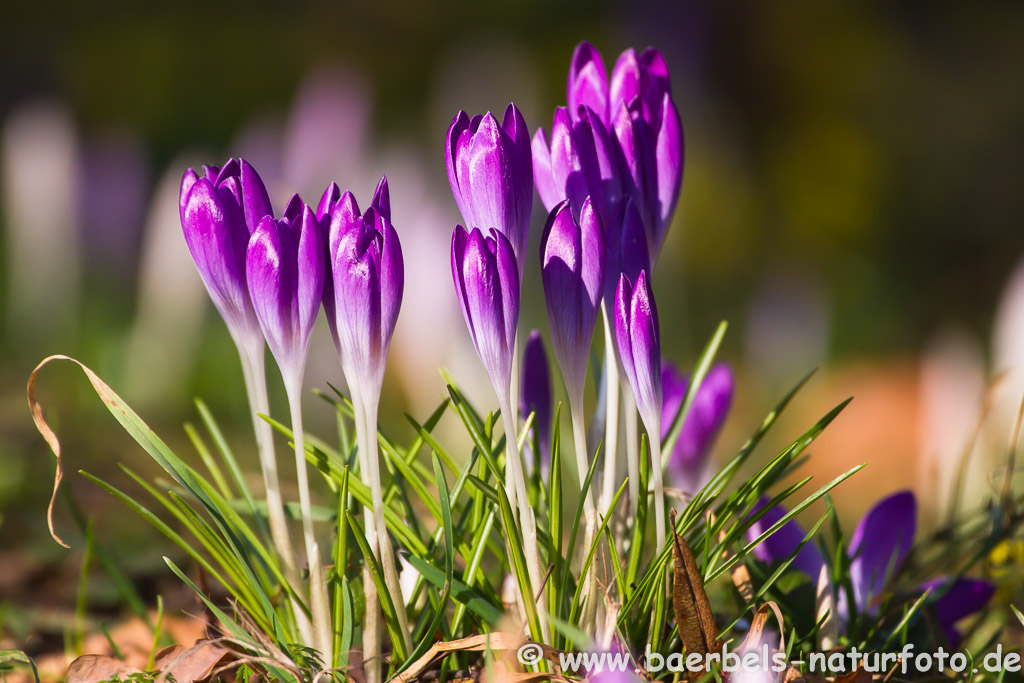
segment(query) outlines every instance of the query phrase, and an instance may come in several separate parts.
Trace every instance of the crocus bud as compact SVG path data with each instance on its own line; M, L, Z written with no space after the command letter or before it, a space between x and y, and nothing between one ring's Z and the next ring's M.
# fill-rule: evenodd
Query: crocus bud
M639 98L635 98L629 103L621 103L613 118L613 129L621 152L623 189L636 203L647 228L648 242L653 261L659 253L674 213L682 181L684 149L681 121L669 94L665 93L656 117L648 118L645 114L645 106Z
M458 112L449 128L445 145L446 166L453 195L467 226L484 230L496 229L505 235L513 247L518 263L522 267L528 241L533 192L531 145L525 121L517 108L509 103L500 126L492 114L478 115L471 118L463 111Z
M520 393L520 415L524 421L532 412L534 416L533 430L536 435L540 450L537 459L540 463L542 475L546 474L546 470L549 463L552 433L552 393L547 356L542 338L538 330L532 330L523 353L522 373ZM531 464L532 459L527 459L527 465Z
M543 204L550 213L561 201L570 200L574 215L578 217L583 200L589 195L607 229L617 223L622 195L621 162L614 139L598 115L586 107L582 107L575 118L571 118L567 109L559 107L555 112L549 146L543 127L536 130L532 141L534 181Z
M267 215L259 223L249 242L246 259L246 271L249 291L256 315L271 351L287 381L298 381L301 377L313 328L321 303L324 278L324 252L320 226L310 208L295 195L279 221Z
M622 52L612 72L608 98L610 115L616 113L622 104L628 105L638 98L644 118L656 129L659 127L664 96L671 93L670 81L667 66L660 52L652 48L647 48L639 57L634 49L630 48Z
M350 384L358 383L360 390L370 397L380 394L387 355L401 304L404 286L404 267L402 251L397 233L389 220L374 205L360 216L354 197L346 191L330 210L328 244L330 270L333 283L332 305L327 311L346 377ZM381 182L375 201L387 192L386 180ZM386 210L390 208L386 201L380 207Z
M633 392L641 418L649 430L660 423L662 400L660 331L654 297L648 282L648 274L641 270L634 285L624 272L620 276L614 303L615 338L624 373Z
M332 273L332 255L337 253L338 241L343 231L358 223L361 219L361 214L355 198L350 191L342 192L338 185L333 182L324 190L316 214L317 219L321 224L325 238L324 243L328 268ZM329 328L336 347L341 349L336 324L333 274L328 274L324 282L323 301ZM383 176L379 182L370 205L374 209L389 222L391 211L387 177Z
M478 227L468 232L460 225L455 228L452 240L451 261L454 284L461 308L476 349L498 396L509 396L512 360L519 314L519 269L512 245L504 234L492 228L488 237Z
M718 363L710 369L698 389L668 460L668 471L676 486L692 496L706 483L709 453L728 415L732 400L734 388L733 373L726 363ZM662 411L662 440L666 438L672 422L680 408L689 386L689 378L682 375L671 363L664 361L662 367L663 406Z
M572 401L582 396L591 342L603 292L605 259L603 228L592 203L589 198L583 203L578 222L574 218L568 202L563 202L550 214L541 242L541 271L554 350Z
M186 242L197 268L215 306L225 321L236 344L250 347L262 343L259 323L254 312L246 280L246 251L250 236L264 216L272 214L272 209L263 184L255 170L244 160L231 159L222 167L204 166L204 177L199 177L191 168L184 174L179 193L180 218Z

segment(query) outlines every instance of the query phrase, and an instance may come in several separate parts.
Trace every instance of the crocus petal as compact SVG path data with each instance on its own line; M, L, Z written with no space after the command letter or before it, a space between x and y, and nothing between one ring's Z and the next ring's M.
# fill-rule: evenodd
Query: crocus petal
M387 356L402 301L404 286L404 267L403 254L397 232L390 221L381 216L374 227L383 234L381 254L381 271L380 275L381 285L381 338L382 355Z
M608 115L608 83L604 64L600 54L590 42L582 41L575 49L571 59L567 90L567 104L574 117L580 106L585 106L591 108L606 120Z
M674 214L682 183L684 156L684 143L682 126L678 111L667 92L660 106L661 116L661 126L657 136L656 147L656 165L658 213L656 217L655 236L655 249L659 251Z
M499 390L507 392L511 365L505 366L505 333L503 295L495 254L478 228L463 238L458 227L453 240L453 268L456 272L462 291L460 300L475 346L492 382ZM456 264L455 260L461 252L461 257Z
M947 587L949 578L940 578L929 581L921 585L921 591L930 589L940 596L930 605L930 610L937 623L943 626L952 626L957 622L982 610L995 593L996 586L989 581L967 577L960 577Z
M361 214L355 198L351 192L346 191L330 207L329 214L322 219L326 245L326 262L333 273L334 257L338 252L341 237L346 231L356 229L361 225ZM329 328L336 347L341 350L337 327L334 282L333 274L329 274L324 278L323 293L323 302Z
M249 242L246 260L246 270L249 290L257 318L272 353L285 373L289 375L297 369L296 338L298 332L295 317L298 282L297 263L297 238L287 220L277 221L271 216L265 216L257 226Z
M556 185L551 166L551 156L544 129L539 127L533 136L532 145L533 173L535 186L546 211L550 212L560 201L561 189Z
M621 270L629 276L632 280L636 280L641 272L651 273L651 262L646 235L645 228L636 204L631 199L627 201L623 216L620 240Z
M592 335L603 294L605 259L604 225L593 203L589 197L583 204L579 219L579 229L581 237L581 267L580 278L582 285L582 300L583 312L581 318L584 336L588 343Z
M297 284L298 342L301 348L301 357L305 358L312 332L323 298L323 291L325 276L325 249L320 225L309 206L304 205L298 229L297 272L298 280Z
M372 208L367 210L363 224L357 228L341 232L337 251L333 257L334 292L344 292L343 296L335 296L336 321L344 370L350 381L354 379L362 385L376 381L371 370L376 367L374 360L379 354L380 345L381 311L379 265L379 234L372 228L376 213Z
M370 204L385 220L391 221L391 208L389 187L386 175L382 177L377 186Z
M199 178L193 169L189 168L184 172L181 182L179 192L179 217L183 225L185 220L185 211L188 194L192 187Z
M615 218L622 193L621 164L616 148L607 129L596 113L586 107L579 112L577 120L573 125L573 140L579 167L583 176L587 192L595 203L598 212L603 222L607 225Z
M495 229L491 233L495 244L495 259L502 290L501 297L505 330L505 351L511 363L511 354L515 345L520 303L520 286L519 275L520 271L513 245L502 233Z
M331 182L324 191L322 195L316 211L316 217L319 221L323 221L328 218L331 211L341 198L342 192L339 186L335 182Z
M612 112L616 112L623 104L628 105L635 99L641 96L641 68L634 49L630 48L621 53L613 69L609 89L609 107Z
M752 554L759 560L768 564L772 564L783 561L793 553L805 537L806 533L795 520L789 520L770 536L752 549ZM814 581L819 575L824 562L820 552L813 541L808 541L794 558L792 565ZM787 514L787 510L781 506L774 506L748 528L746 535L747 541L751 542L778 522ZM766 495L754 507L752 514L767 505L770 500Z
M469 211L464 217L470 225L484 229L505 227L505 192L511 189L504 183L511 174L508 158L502 154L502 132L496 119L489 113L484 115L475 131L464 131L460 139L457 159L459 184Z
M657 116L659 106L666 94L671 95L670 78L668 68L661 53L653 48L648 48L637 58L643 76L641 84L641 98L647 103L653 118L652 123L653 127L658 128L664 117Z
M458 111L449 127L445 142L445 156L447 172L452 192L460 212L464 218L469 215L469 208L465 203L459 180L457 155L458 145L463 133L470 127L470 119L465 111Z
M631 337L631 319L630 314L633 285L625 273L620 273L614 300L614 318L616 346L626 379L632 385L635 381L635 370Z
M661 387L661 355L659 323L653 294L648 285L647 273L641 272L634 287L630 311L631 323L630 327L635 377L634 393L638 408L645 424L652 427L660 421L662 400Z
M899 570L913 545L916 529L916 499L911 491L902 491L887 497L875 504L861 519L851 537L849 552L851 557L850 576L858 609L863 612L868 611L873 599L882 592L892 575Z
M510 148L506 151L512 155L511 166L512 177L514 229L509 236L516 250L517 257L521 259L525 257L532 206L533 191L532 178L532 157L529 133L524 118L514 104L510 103L505 110L502 123L503 132L511 143Z
M254 232L256 227L265 216L274 216L274 211L266 187L256 170L243 158L240 162L240 173L244 215L250 233Z
M575 214L578 213L583 201L589 194L586 179L581 169L573 134L573 126L566 108L557 108L555 114L552 127L551 160L552 173L558 192L558 202L568 198Z

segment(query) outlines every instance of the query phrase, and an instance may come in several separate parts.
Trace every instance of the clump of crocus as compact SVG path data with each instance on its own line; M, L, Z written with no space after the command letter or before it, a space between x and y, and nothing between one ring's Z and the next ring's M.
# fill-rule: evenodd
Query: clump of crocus
M617 60L609 84L601 55L590 43L582 42L576 48L571 61L567 91L569 116L577 117L579 112L588 109L613 133L621 153L623 189L637 204L646 226L652 260L656 260L674 213L682 180L684 145L681 121L673 99L667 66L660 52L649 47L639 55L631 48L624 51Z
M523 533L531 586L540 586L543 578L537 541L535 518L528 499L520 453L517 444L517 431L511 395L512 373L520 299L519 268L512 245L504 233L492 228L488 237L478 227L469 232L459 224L452 235L451 262L453 279L462 312L477 352L486 370L497 397L506 432L505 490L514 511L518 506L518 517ZM535 600L533 595L520 595L522 600Z
M508 104L500 125L491 113L470 117L463 110L458 113L449 127L445 142L445 155L448 176L453 195L467 227L485 230L496 229L504 234L512 245L522 277L529 234L529 226L533 197L531 145L527 128L521 113L513 104Z
M329 662L332 658L331 623L326 583L319 548L314 535L306 460L301 403L302 385L311 335L321 305L324 276L324 253L320 226L310 208L295 194L286 208L281 221L268 214L260 221L249 242L246 259L246 272L249 291L260 326L282 374L290 407L297 475L307 563L310 573L310 592L315 646Z
M728 416L734 392L734 378L730 367L724 363L718 363L709 370L698 388L671 452L666 457L667 473L673 484L687 494L694 495L707 481L710 452L719 433ZM666 439L674 418L680 409L689 387L689 378L682 375L674 365L663 359L662 370L663 404L662 409L662 441Z
M852 606L858 614L874 615L878 613L892 579L901 569L913 547L916 533L917 505L915 495L909 491L900 491L877 502L860 520L851 537L846 553L849 559L849 577L853 595ZM955 626L956 622L981 610L996 591L990 582L966 577L936 579L920 584L918 592L932 591L928 606L931 616L950 644L957 647L963 637ZM798 523L791 520L755 547L752 552L757 559L769 564L782 561L794 554L807 535ZM796 553L792 566L815 581L828 574L825 558L813 540L808 542ZM773 506L746 531L748 540L755 539L788 514L782 506ZM844 624L850 617L851 605L844 588L839 586L835 607L839 625ZM761 510L768 502L767 498L761 500L753 512Z
M271 534L289 581L298 586L298 573L281 497L271 426L257 415L269 413L264 359L265 343L247 283L246 254L250 238L264 217L272 215L273 211L265 186L256 171L244 160L231 159L222 167L204 166L204 177L200 177L190 168L182 178L179 199L180 217L186 243L213 302L226 324L240 356L265 486ZM297 622L305 637L312 637L300 609L295 609Z
M526 460L527 469L535 466L542 480L546 480L551 454L552 426L553 413L552 402L552 392L547 355L542 337L538 330L532 330L524 348L520 392L520 416L524 420L533 413L534 418L532 430L533 439L527 441L533 450L534 460Z
M616 342L620 360L649 439L651 458L651 473L655 503L656 547L663 548L665 539L664 489L661 462L661 413L662 405L660 329L654 297L648 282L648 273L642 270L633 283L625 273L620 275L614 305L614 315Z
M354 197L348 192L338 196L336 186L328 187L320 204L328 227L328 258L332 284L329 296L325 298L328 316L352 399L361 469L370 488L373 507L372 517L367 515L367 533L382 565L386 585L394 600L397 616L407 647L411 645L406 613L391 543L384 521L384 506L379 467L377 417L387 356L401 304L404 285L404 264L399 238L391 222L387 181L385 177L379 184L371 207L361 214ZM370 596L372 581L367 583L369 625L364 634L365 657L375 657L379 650L379 603Z

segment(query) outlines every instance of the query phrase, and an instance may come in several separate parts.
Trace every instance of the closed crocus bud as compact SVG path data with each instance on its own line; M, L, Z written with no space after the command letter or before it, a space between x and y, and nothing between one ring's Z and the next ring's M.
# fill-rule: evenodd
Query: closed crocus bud
M578 222L574 218L568 202L561 203L550 215L541 242L541 270L553 347L572 402L582 397L591 342L603 293L605 260L603 228L592 203L589 198L583 203Z
M314 324L321 304L324 278L324 251L320 227L313 212L296 195L289 204L281 221L266 215L259 223L249 242L246 261L248 287L257 318L273 355L288 382L300 381Z
M330 330L336 346L340 349L340 344L336 324L333 267L332 255L337 253L339 239L343 232L350 229L363 219L356 200L352 193L348 191L343 192L337 184L332 182L323 192L317 209L316 216L322 227L325 238L324 245L329 273L324 282L323 302ZM391 211L387 177L383 176L379 182L370 205L383 218L390 221Z
M487 237L478 227L469 232L461 226L456 226L452 239L451 261L454 284L462 311L478 354L499 397L509 396L512 359L519 313L519 269L513 247L504 234L493 228Z
M629 103L621 103L613 116L613 129L621 152L623 189L636 203L647 228L648 242L653 261L659 253L674 214L682 181L684 154L683 132L678 113L669 93L665 93L658 109L657 118L647 118L643 101L636 97Z
M612 72L608 100L610 113L616 112L622 104L628 105L635 99L639 99L644 117L657 130L661 119L661 109L664 96L671 93L670 81L667 66L660 52L649 47L638 56L634 49L629 48L620 55Z
M614 138L595 112L585 107L580 108L578 117L571 119L568 110L560 107L554 113L550 144L542 127L537 130L532 140L534 181L543 204L549 213L562 201L569 200L577 218L583 201L589 195L606 229L617 221L622 196L621 163Z
M249 164L232 158L223 167L205 166L203 178L190 169L183 176L179 196L180 217L186 242L202 279L217 309L225 321L236 344L248 347L262 344L259 323L254 312L246 280L246 250L250 237L263 217L273 213L262 182ZM246 220L251 215L255 222Z
M624 372L634 395L642 420L649 430L657 426L657 432L651 438L659 437L662 400L660 330L654 298L648 282L648 274L642 270L633 284L624 272L620 276L614 303L614 322L616 343Z
M354 199L347 192L334 208L331 218L328 239L334 292L343 294L333 297L333 311L328 311L329 319L333 317L333 325L344 371L350 383L357 382L368 402L380 393L388 350L401 305L404 284L404 263L398 235L391 223L377 208L372 207L360 216Z
M734 391L734 379L730 367L724 363L718 363L709 370L697 391L672 451L668 458L668 473L678 487L693 496L705 483L708 469L708 457L715 441L728 415ZM682 375L671 363L663 361L662 370L663 406L662 411L662 440L666 437L679 410L689 386L689 378Z
M524 421L532 412L534 416L533 430L536 435L540 450L536 457L540 463L542 474L546 474L546 470L549 463L552 433L552 392L548 362L543 340L538 330L533 330L530 335L523 354L521 386L520 387L520 415ZM532 462L528 458L527 465Z
M509 103L500 126L492 113L470 117L462 110L458 113L449 128L445 144L446 166L453 195L467 226L484 230L496 229L505 235L512 246L521 268L528 241L533 192L533 176L530 138L524 119L516 107Z

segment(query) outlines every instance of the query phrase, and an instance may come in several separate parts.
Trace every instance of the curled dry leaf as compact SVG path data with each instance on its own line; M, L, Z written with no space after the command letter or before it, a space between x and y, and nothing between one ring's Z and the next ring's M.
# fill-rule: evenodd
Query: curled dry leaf
M391 679L390 683L404 683L419 676L423 671L436 657L450 652L463 651L513 651L528 642L522 635L505 632L493 632L489 634L473 636L453 641L436 643L422 656L405 670ZM559 661L558 656L562 651L538 643L534 643L541 651L543 658L555 663ZM546 679L564 680L560 677L545 673L542 677ZM526 680L537 680L540 674L528 674Z
M209 678L215 667L228 655L230 651L210 641L200 641L188 649L175 653L167 653L171 656L165 656L160 668L161 674L157 679L158 683L172 680L178 683L192 683Z
M682 641L687 654L699 653L703 656L718 649L717 627L704 584L692 552L685 540L676 533L676 515L674 510L671 515L671 522L673 530L673 611ZM691 681L698 681L706 672L689 670L688 674Z
M97 683L110 680L116 676L123 680L132 674L144 673L141 670L122 661L105 655L83 655L72 662L67 673L67 683Z

